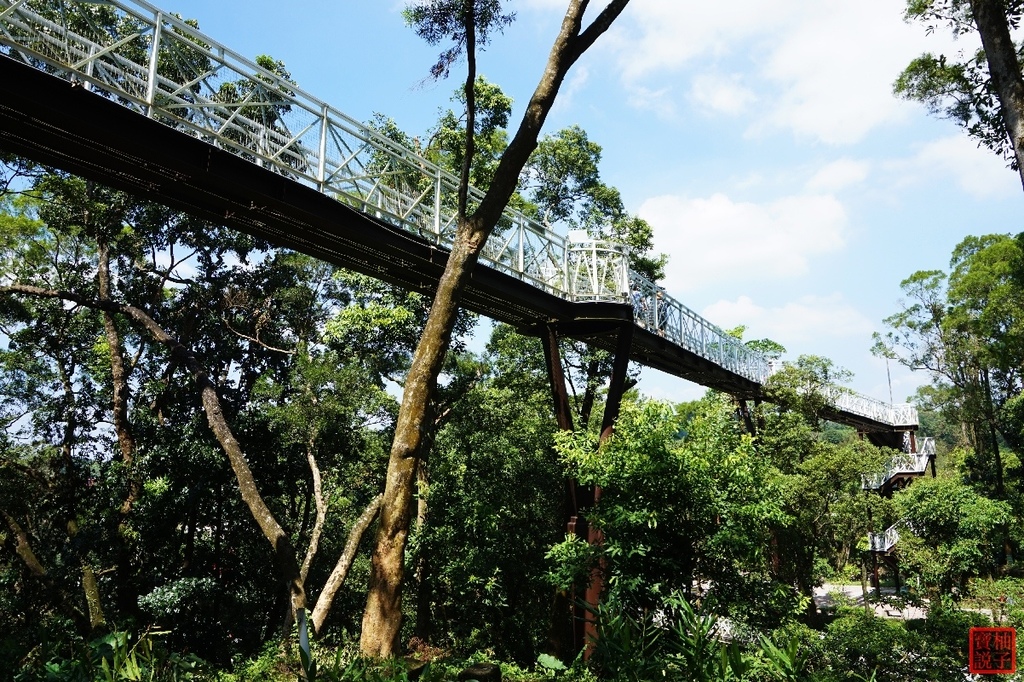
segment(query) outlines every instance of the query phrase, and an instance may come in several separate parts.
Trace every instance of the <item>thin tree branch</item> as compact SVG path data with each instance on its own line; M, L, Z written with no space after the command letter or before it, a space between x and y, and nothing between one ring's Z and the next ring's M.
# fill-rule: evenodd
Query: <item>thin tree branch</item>
M318 598L311 617L315 633L319 633L326 619L335 596L343 584L350 568L361 540L366 530L379 514L384 495L378 495L370 503L356 521L350 531L344 550Z
M319 543L325 521L327 509L323 494L321 473L315 458L315 438L312 434L307 441L307 460L311 471L313 487L313 495L316 508L316 515L306 554L300 569L300 577L305 583L310 566L318 551Z
M287 355L295 355L296 351L283 349L272 346L262 341L257 337L247 335L235 329L228 320L226 315L221 314L221 319L227 329L239 337L256 344L269 351L281 353Z

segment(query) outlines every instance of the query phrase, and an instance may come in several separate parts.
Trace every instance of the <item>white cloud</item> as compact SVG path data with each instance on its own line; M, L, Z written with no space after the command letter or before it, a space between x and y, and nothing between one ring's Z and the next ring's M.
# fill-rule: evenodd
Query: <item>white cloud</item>
M757 34L776 29L789 13L788 8L794 0L732 0L726 12L718 3L681 3L676 0L634 0L624 13L623 19L612 38L619 50L621 66L627 81L634 81L653 72L668 69L677 69L696 57L703 55L724 55Z
M669 291L683 292L725 281L760 280L766 278L789 278L807 272L810 257L842 248L847 220L845 209L834 197L827 195L789 196L764 204L735 202L723 194L715 194L708 198L692 199L669 195L647 199L639 209L640 216L650 222L654 231L654 250L669 254L670 262L664 282Z
M891 94L891 83L902 68L924 48L924 32L920 27L906 24L899 19L899 8L889 0L865 0L856 3L820 2L803 2L799 20L787 28L777 46L771 50L763 70L765 77L781 90L776 106L770 111L762 125L773 128L785 129L832 144L847 144L861 140L868 131L884 122L900 118L906 108Z
M806 187L809 191L828 192L834 192L862 182L867 178L870 166L867 162L853 160L843 158L828 164L817 171L807 183Z
M914 157L889 163L887 169L901 176L901 184L908 185L931 183L944 183L950 178L967 194L980 199L1019 195L1021 187L1018 175L1007 168L1005 162L987 149L979 149L974 141L964 133L934 140L922 146Z
M757 100L767 104L748 128L749 135L760 136L778 129L834 146L858 142L871 130L884 123L903 119L915 106L894 99L890 84L910 60L925 50L950 52L974 46L970 34L958 45L943 31L928 36L922 26L903 22L900 4L887 0L848 2L813 0L734 0L725 12L718 3L681 3L676 0L634 0L610 41L618 51L625 87L630 90L650 86L650 81L664 82L667 73L685 75L686 68L693 72L691 97L704 107L715 101L706 85L727 61L733 70L749 68L758 85ZM747 104L756 94L748 90L741 103Z
M786 346L829 337L836 338L867 337L873 329L873 325L867 317L846 302L839 293L829 296L806 296L778 307L768 308L757 305L750 297L742 296L733 301L719 301L705 308L701 314L725 329L743 324L749 329L747 336L751 338L770 338Z
M636 86L629 89L629 104L637 109L654 111L660 118L668 118L673 116L676 110L674 102L670 96L671 88L662 88L654 90L641 86Z
M713 113L732 115L739 114L757 99L753 91L742 85L740 76L735 74L728 76L706 74L695 77L691 86L690 97L697 104Z

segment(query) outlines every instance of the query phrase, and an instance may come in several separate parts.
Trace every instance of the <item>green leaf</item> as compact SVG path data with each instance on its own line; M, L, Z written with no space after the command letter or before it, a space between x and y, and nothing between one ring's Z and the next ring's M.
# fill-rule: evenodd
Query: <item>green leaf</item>
M546 669L557 672L566 670L568 668L558 659L550 654L542 653L537 656L537 663Z

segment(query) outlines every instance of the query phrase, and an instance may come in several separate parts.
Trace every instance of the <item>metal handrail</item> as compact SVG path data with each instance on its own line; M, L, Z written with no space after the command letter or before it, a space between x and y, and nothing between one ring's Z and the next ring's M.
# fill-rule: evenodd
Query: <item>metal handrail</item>
M896 526L899 524L895 524L881 533L868 532L868 542L870 551L884 553L890 552L894 546L899 542L900 536Z
M317 190L364 213L450 249L457 229L456 200L460 179L419 154L355 120L145 0L0 0L0 53L76 83L98 95ZM770 361L666 294L662 288L630 269L627 246L589 238L572 241L523 213L507 208L480 256L481 263L572 302L605 301L633 304L635 323L752 382L763 384L773 371ZM917 424L913 406L891 406L845 390L835 395L839 408L893 426ZM470 187L469 205L479 205L485 192Z
M911 404L897 404L887 403L837 387L832 387L832 400L837 409L880 422L890 424L894 426L914 426L918 424L917 407Z
M923 454L930 456L935 456L936 452L935 445L935 441L934 437L925 437L922 441L920 452Z
M914 453L901 453L893 457L882 472L867 474L862 474L862 490L878 490L895 477L910 475L918 476L924 474L931 459L935 455L934 438L925 438L921 451Z

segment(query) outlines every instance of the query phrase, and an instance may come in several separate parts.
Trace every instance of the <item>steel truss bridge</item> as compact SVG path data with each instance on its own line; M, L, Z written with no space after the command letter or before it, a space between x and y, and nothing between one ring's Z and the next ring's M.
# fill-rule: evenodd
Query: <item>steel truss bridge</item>
M0 147L266 239L275 243L410 289L431 293L443 269L455 234L458 179L411 149L400 145L222 45L176 17L141 0L0 0ZM766 357L719 329L628 267L628 248L574 231L564 235L522 213L508 209L484 249L462 303L470 309L530 332L555 325L562 334L614 350L613 330L630 324L629 359L741 398L759 398L773 367ZM833 389L834 417L885 443L918 426L915 407L881 402L837 387ZM469 201L479 201L484 194L473 188Z

